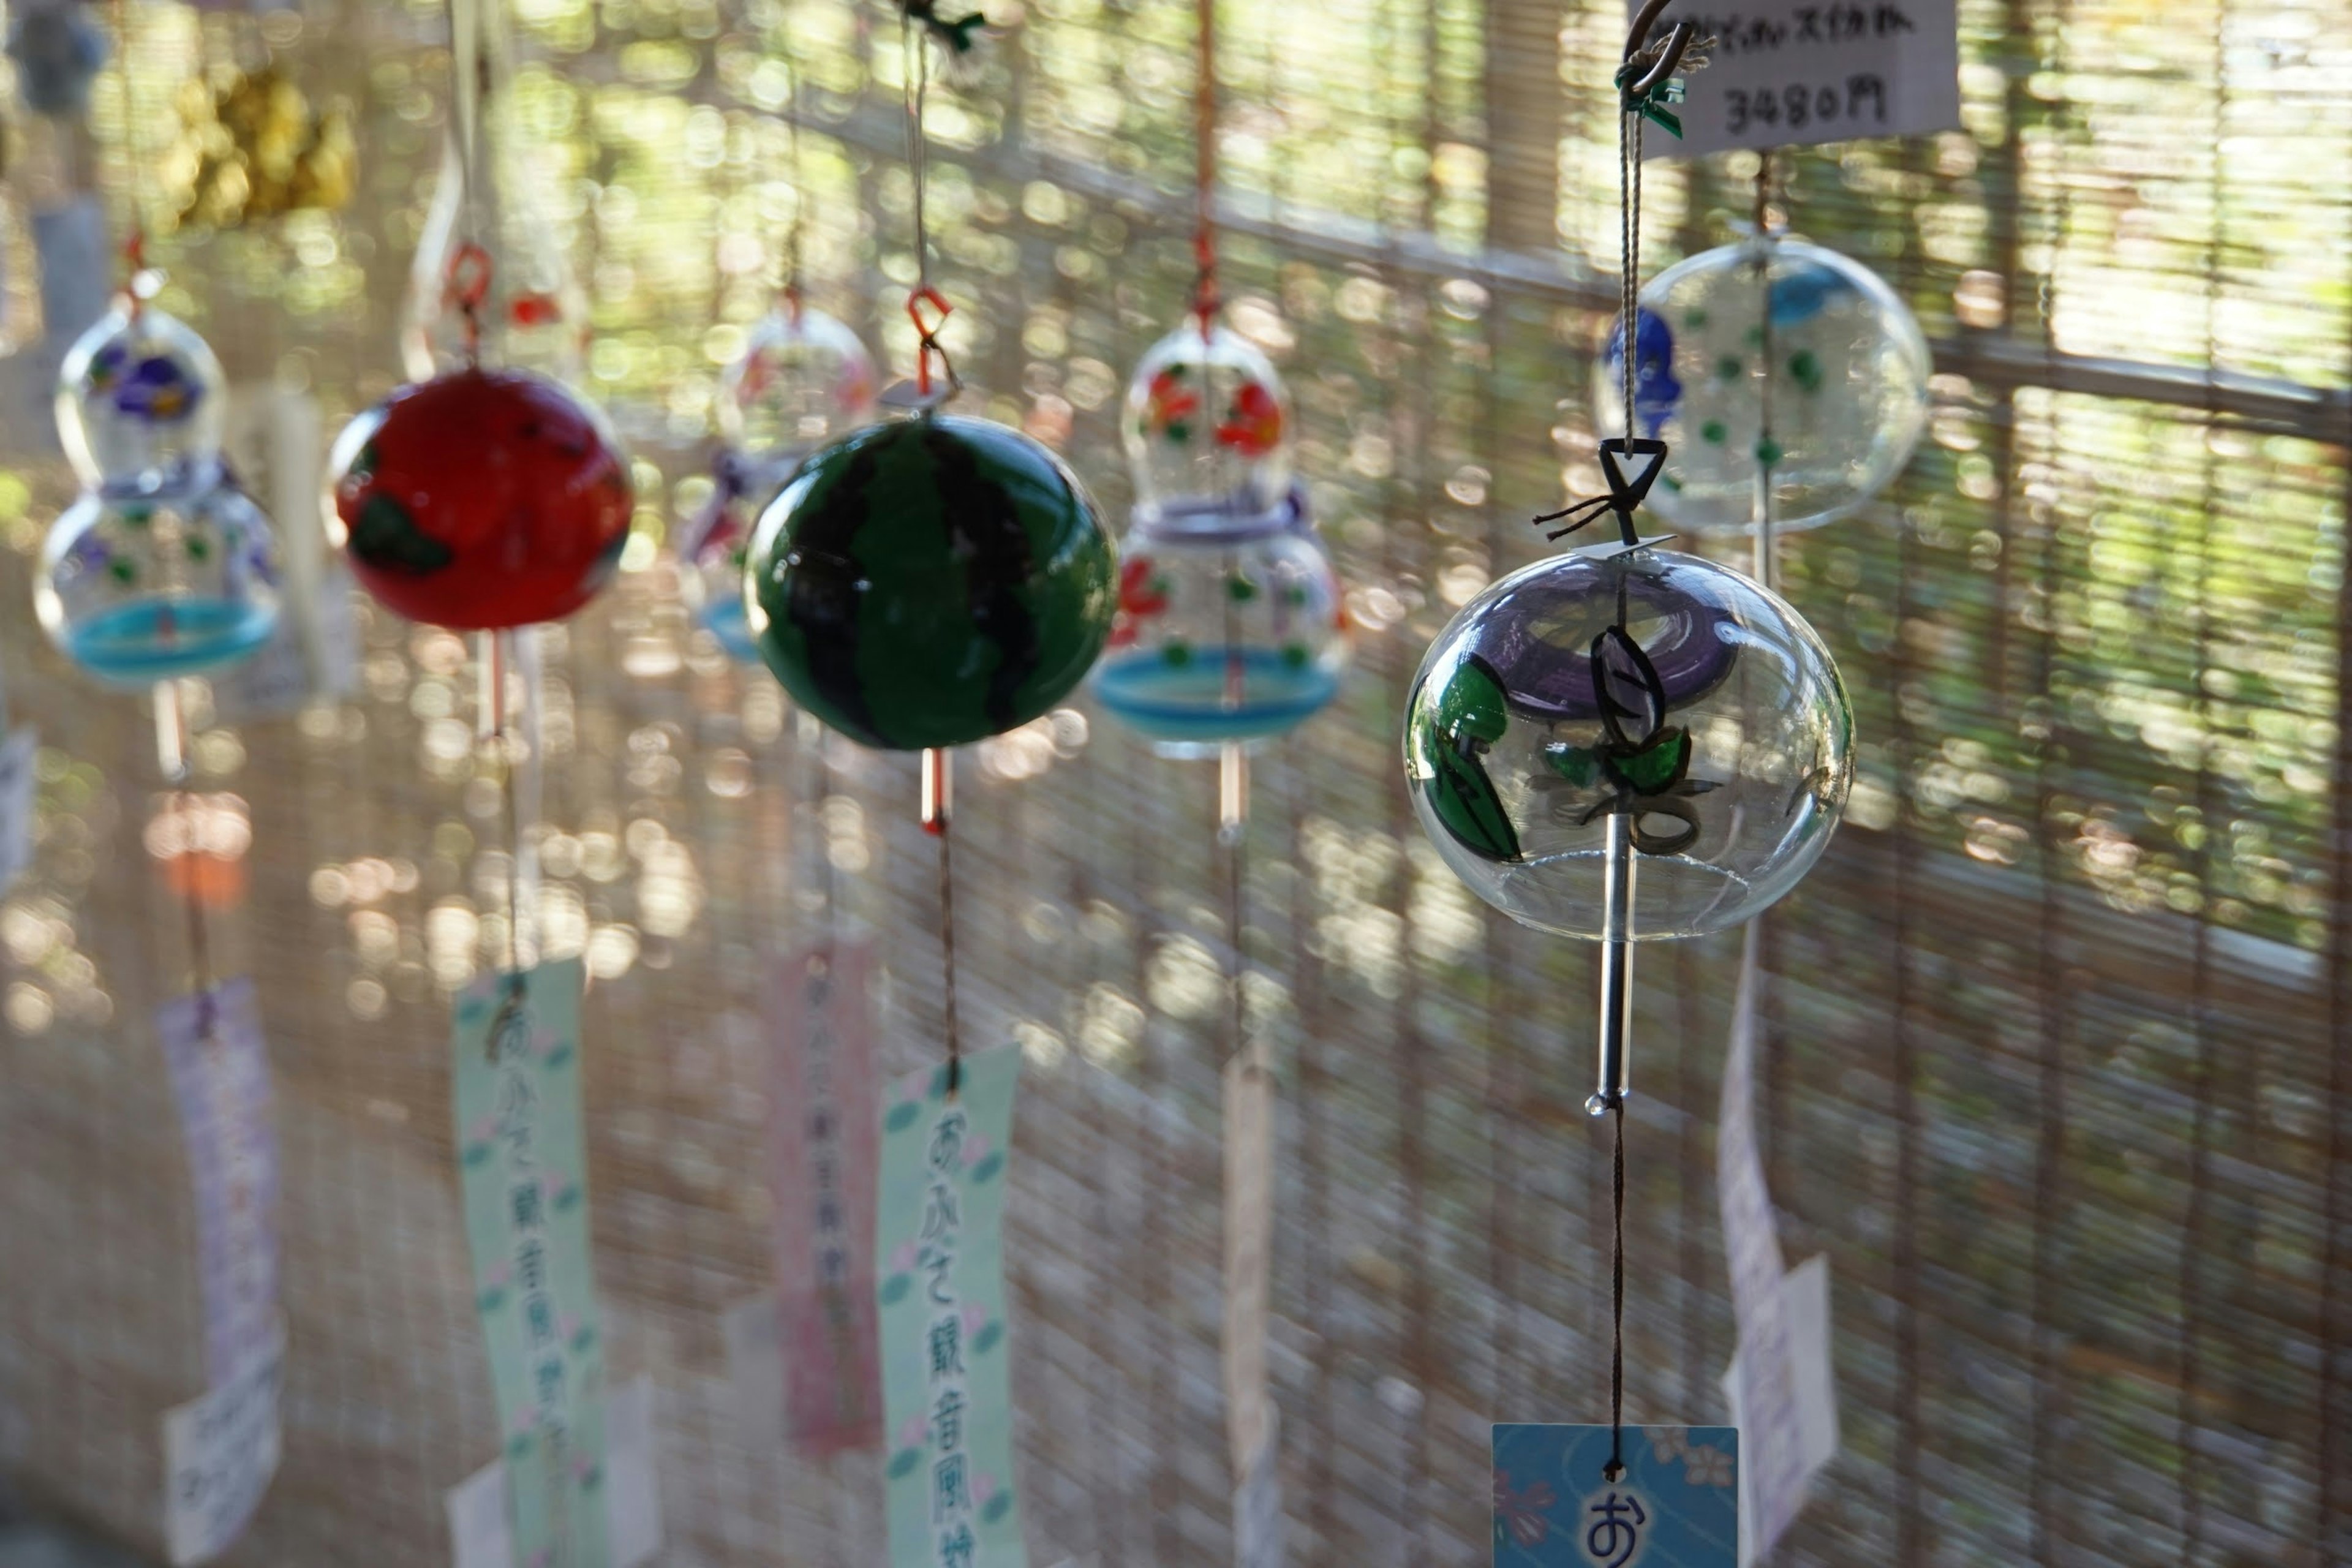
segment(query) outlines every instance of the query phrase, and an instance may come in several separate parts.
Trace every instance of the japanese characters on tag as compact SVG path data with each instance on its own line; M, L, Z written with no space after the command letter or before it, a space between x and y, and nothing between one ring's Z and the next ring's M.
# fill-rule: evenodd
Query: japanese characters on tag
M1668 19L1691 21L1700 38L1713 38L1704 68L1684 74L1684 100L1673 110L1683 126L1680 140L1659 132L1644 139L1648 156L1697 156L1734 149L1758 149L1927 132L1958 124L1958 53L1956 0L1762 0L1742 6L1675 7Z
M1738 1433L1733 1427L1627 1426L1622 1433L1622 1475L1609 1477L1613 1431L1608 1425L1497 1424L1493 1430L1493 1563L1499 1568L1738 1568Z
M964 1058L952 1098L944 1067L902 1079L887 1093L882 1116L877 1241L884 1255L877 1300L885 1404L886 1499L890 1568L1022 1568L1025 1556L1016 1504L1002 1248L1006 1163L1021 1051L1011 1046Z

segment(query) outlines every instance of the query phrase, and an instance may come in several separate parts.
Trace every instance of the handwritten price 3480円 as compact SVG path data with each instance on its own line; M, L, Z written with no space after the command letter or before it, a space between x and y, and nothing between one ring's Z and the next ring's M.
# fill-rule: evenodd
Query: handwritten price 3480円
M1726 89L1727 133L1741 135L1752 125L1786 126L1791 131L1848 120L1857 123L1884 124L1887 119L1887 93L1885 79L1875 73L1856 73L1846 78L1843 85L1791 83L1782 88Z

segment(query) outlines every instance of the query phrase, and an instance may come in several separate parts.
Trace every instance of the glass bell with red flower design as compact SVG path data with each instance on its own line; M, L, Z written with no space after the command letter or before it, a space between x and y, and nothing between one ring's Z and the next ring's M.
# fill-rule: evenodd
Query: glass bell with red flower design
M1203 755L1284 733L1324 708L1334 697L1349 656L1340 588L1290 468L1289 398L1270 362L1255 345L1205 314L1194 313L1146 353L1130 382L1123 430L1137 491L1131 526L1122 544L1118 615L1093 686L1104 708L1170 755Z

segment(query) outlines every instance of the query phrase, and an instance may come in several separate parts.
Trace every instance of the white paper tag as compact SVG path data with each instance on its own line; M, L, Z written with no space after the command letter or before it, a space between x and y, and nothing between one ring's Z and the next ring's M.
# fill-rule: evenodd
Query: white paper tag
M773 1452L783 1447L787 1440L785 1370L779 1336L777 1297L768 1293L741 1301L724 1314L721 1325L728 1373L729 1398L740 1447L758 1452Z
M1757 149L1921 133L1958 125L1957 0L1761 0L1735 9L1672 12L1667 18L1690 20L1701 38L1714 38L1704 68L1684 74L1685 99L1669 108L1682 121L1681 138L1654 128L1643 139L1648 156L1694 157L1733 149Z
M37 737L29 725L14 730L0 746L0 893L5 893L29 865L32 856Z
M659 1554L663 1540L654 1419L654 1390L650 1378L641 1376L618 1388L607 1399L604 1415L608 1537L612 1568L639 1568ZM451 1533L453 1568L514 1568L503 1462L494 1461L445 1493L445 1510Z
M260 1503L278 1466L282 1449L278 1405L285 1345L282 1321L272 1342L233 1378L195 1399L166 1411L163 1421L166 1473L165 1532L171 1562L178 1568L208 1562L233 1545Z
M1782 1502L1783 1513L1792 1517L1814 1475L1836 1456L1841 1439L1832 1357L1829 1274L1827 1256L1821 1254L1788 1271L1780 1281L1780 1304L1797 1439L1797 1496ZM1749 1522L1758 1516L1752 1486L1759 1472L1752 1464L1740 1471L1741 1568L1754 1561L1759 1534ZM1742 1408L1743 1366L1736 1354L1721 1381L1735 1426L1745 1426L1746 1415Z

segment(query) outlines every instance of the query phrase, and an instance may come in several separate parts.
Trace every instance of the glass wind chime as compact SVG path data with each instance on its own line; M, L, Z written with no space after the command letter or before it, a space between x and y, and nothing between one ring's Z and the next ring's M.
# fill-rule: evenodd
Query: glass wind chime
M1221 830L1237 837L1246 817L1245 748L1289 731L1334 699L1349 655L1338 583L1291 468L1291 399L1261 350L1222 322L1214 216L1217 122L1213 0L1200 0L1197 73L1195 279L1186 319L1144 354L1129 384L1123 412L1123 440L1133 475L1136 502L1121 553L1118 617L1093 689L1104 708L1170 757L1219 756Z
M35 589L37 616L49 638L78 665L110 686L155 689L163 729L176 678L215 674L259 651L277 627L278 573L273 532L260 508L238 488L223 457L227 379L209 346L191 327L152 304L163 278L145 266L138 158L133 149L131 236L124 251L125 284L108 311L69 347L61 363L54 406L62 447L85 489L48 531ZM116 62L126 110L134 109L127 8L118 3Z
M1008 731L1042 716L1080 682L1109 635L1115 599L1116 556L1091 498L1062 459L1027 435L997 423L944 412L961 384L939 337L950 308L933 282L925 213L926 147L923 121L934 44L955 56L971 50L980 16L945 21L926 0L907 0L903 13L917 280L906 305L917 334L915 375L879 399L902 416L863 427L807 455L761 516L749 546L740 587L748 634L791 698L828 727L868 747L921 752L921 823L939 841L949 1093L953 1094L961 1059L955 1009L951 844L952 748Z
M1412 686L1403 742L1408 787L1422 826L1450 867L1484 900L1528 926L1602 944L1596 1081L1587 1109L1612 1119L1616 1152L1616 1295L1622 1321L1624 1111L1632 1086L1633 956L1636 942L1699 935L1745 922L1788 891L1821 856L1842 814L1852 777L1852 718L1841 679L1822 643L1792 607L1749 578L1641 535L1637 519L1672 469L1668 444L1629 419L1598 446L1606 490L1537 521L1555 541L1606 518L1616 538L1541 560L1496 582L1469 604L1433 643ZM1664 0L1653 0L1636 18L1619 76L1623 313L1633 318L1638 279L1642 126L1663 112L1693 31L1685 21L1649 37ZM1622 1364L1612 1370L1612 1427L1622 1426ZM1620 407L1638 409L1639 385L1622 391Z
M79 667L109 687L152 689L161 774L176 790L189 776L187 734L178 680L218 674L259 652L278 629L279 573L273 531L260 507L237 486L223 454L227 383L219 363L199 333L152 303L163 279L145 266L136 179L123 289L109 310L70 346L60 366L54 407L63 449L85 489L48 531L34 586L36 616L48 638ZM183 884L199 1016L210 1033L213 984L202 896L192 879ZM124 104L132 105L127 11L117 5L117 57Z
M515 776L523 750L509 710L509 670L535 664L518 634L580 609L613 577L630 529L634 493L627 458L599 410L543 374L484 364L499 299L495 237L466 172L478 166L483 71L476 46L486 31L473 0L451 5L458 238L441 284L446 313L462 327L457 366L403 387L354 419L338 437L330 458L331 496L337 527L356 580L383 605L405 618L475 634L481 688L477 727L497 753L509 816L509 966L517 995L524 966L520 891L528 847Z
M1780 531L1809 529L1845 517L1884 489L1904 468L1925 427L1932 360L1917 321L1881 279L1847 257L1790 236L1775 200L1772 153L1759 153L1752 227L1743 238L1678 262L1639 291L1629 377L1622 318L1614 324L1592 383L1597 420L1608 426L1627 425L1642 436L1667 442L1671 454L1648 504L1668 522L1699 534L1744 533L1755 537L1758 581L1775 585L1772 538Z
M743 589L746 553L753 522L809 454L871 421L878 381L876 364L855 330L805 300L802 262L810 186L800 136L799 74L788 63L792 90L784 121L792 190L792 212L782 237L783 275L772 306L749 331L742 352L721 373L715 407L716 434L709 499L687 525L677 545L682 594L697 621L737 660L756 664L761 656L749 631Z

